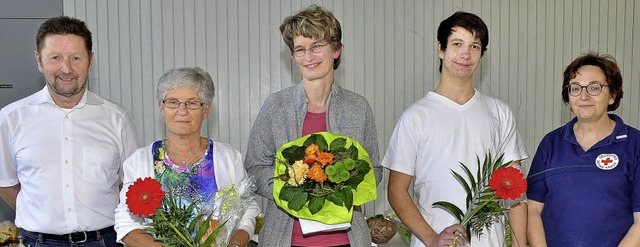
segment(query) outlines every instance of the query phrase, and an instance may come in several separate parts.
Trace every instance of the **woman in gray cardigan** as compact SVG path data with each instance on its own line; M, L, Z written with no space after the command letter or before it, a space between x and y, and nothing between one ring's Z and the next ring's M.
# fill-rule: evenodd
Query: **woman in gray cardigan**
M370 106L364 97L340 87L334 84L334 70L339 66L342 49L340 24L333 14L317 6L312 6L294 15L286 18L280 28L284 40L292 52L291 57L296 63L302 75L302 82L270 95L264 103L252 127L245 162L246 171L257 178L258 194L268 199L265 217L265 222L259 237L259 245L267 246L370 246L371 242L369 230L359 207L355 207L350 230L316 234L309 236L301 234L299 223L296 218L278 207L273 200L273 180L275 165L275 155L280 146L307 134L322 131L326 131L347 136L356 140L368 151L374 170L377 183L381 180L382 169L379 163L379 156L375 123Z

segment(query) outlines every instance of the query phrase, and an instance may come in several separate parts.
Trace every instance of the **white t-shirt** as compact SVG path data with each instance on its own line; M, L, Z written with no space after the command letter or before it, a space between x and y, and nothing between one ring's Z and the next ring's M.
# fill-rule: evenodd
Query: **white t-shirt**
M114 219L113 213L119 201L118 194L122 175L121 164L138 146L133 122L125 109L86 90L78 105L70 109L59 108L53 101L46 87L32 95L4 107L0 112L0 187L10 187L19 183L21 187L16 203L16 225L29 231L53 234L67 234L72 232L97 230L113 225Z
M412 105L402 114L391 137L388 149L381 165L395 171L414 176L414 199L418 208L429 225L438 233L448 226L459 223L455 217L446 210L432 207L433 202L446 201L453 203L465 212L466 193L460 182L455 179L451 170L464 174L458 162L466 164L474 175L477 169L477 155L482 162L487 151L494 155L505 152L504 160L522 160L528 158L520 137L516 129L516 123L511 111L505 103L475 91L474 95L469 101L462 105L434 92L430 92ZM483 234L481 239L472 239L472 246L504 246L504 232L501 224L496 224L489 234ZM415 236L411 246L424 246Z
M139 217L131 214L126 203L126 194L130 185L131 185L139 178L154 177L154 172L152 148L153 142L151 145L136 150L123 164L124 173L123 188L120 194L120 203L115 211L115 227L118 243L123 239L126 234L136 229L147 229L146 223L144 218ZM241 153L228 144L217 142L213 142L213 151L212 149L215 178L217 186L221 190L233 184L238 185L247 176L243 165ZM260 208L255 200L251 202L238 224L238 229L242 229L246 231L251 235L254 231L255 227L255 218L260 212ZM149 219L145 220L149 223Z

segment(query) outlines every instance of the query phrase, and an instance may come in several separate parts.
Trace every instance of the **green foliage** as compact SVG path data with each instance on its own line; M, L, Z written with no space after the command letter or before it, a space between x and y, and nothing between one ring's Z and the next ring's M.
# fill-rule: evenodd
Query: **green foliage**
M477 171L475 176L465 164L460 163L462 169L464 173L460 174L452 170L453 175L462 185L467 194L466 200L467 211L463 213L463 211L455 205L451 203L443 201L434 202L433 206L443 207L454 215L460 221L460 225L466 228L471 234L480 235L483 228L493 225L507 209L502 208L489 186L489 180L494 171L498 169L507 167L512 161L503 162L503 154L494 160L490 152L488 153L482 162L477 156Z
M325 203L325 197L323 196L319 196L321 197L312 197L309 199L309 203L308 207L311 213L314 214L315 214L320 211L323 207Z
M302 188L296 187L286 186L284 187L283 187L279 196L281 200L287 201L289 203L288 206L290 209L298 211L304 207L308 198L308 192L305 192Z
M150 216L151 221L149 231L155 235L155 239L162 242L167 246L211 246L225 222L218 226L216 230L203 241L202 238L204 234L210 226L211 215L199 214L194 216L197 200L186 206L170 192L163 200L161 207L157 209L156 214ZM195 236L191 235L195 232Z

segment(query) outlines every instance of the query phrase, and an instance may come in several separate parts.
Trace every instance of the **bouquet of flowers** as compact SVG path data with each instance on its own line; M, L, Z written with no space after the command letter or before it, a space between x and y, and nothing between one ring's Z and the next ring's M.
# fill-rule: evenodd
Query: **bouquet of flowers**
M168 246L187 246L191 247L198 246L225 246L254 196L255 184L252 178L248 178L241 182L239 186L231 185L217 192L210 202L193 201L187 204L184 199L176 196L170 191L168 193L162 190L162 185L155 179L148 177L143 179L139 178L130 186L126 194L126 203L131 213L138 216L152 219L148 231L153 234L156 240L162 242ZM201 206L208 203L217 205L216 209L208 210Z
M326 132L319 132L302 137L284 145L277 151L274 187L273 191L276 204L295 217L313 220L327 224L335 224L351 222L353 205L360 205L376 199L376 184L371 163L367 153L358 142L348 137Z
M503 162L503 154L498 159L494 160L489 152L483 162L477 157L478 170L475 176L465 164L460 163L463 170L469 181L465 180L462 175L454 171L451 172L463 186L467 193L466 202L467 211L465 213L455 205L451 203L443 201L434 202L433 206L439 206L444 208L450 212L460 221L460 225L466 228L468 232L477 236L482 235L482 229L489 227L497 221L508 209L501 206L500 201L509 199L514 200L519 198L526 192L527 186L527 182L520 170L509 166L511 161Z

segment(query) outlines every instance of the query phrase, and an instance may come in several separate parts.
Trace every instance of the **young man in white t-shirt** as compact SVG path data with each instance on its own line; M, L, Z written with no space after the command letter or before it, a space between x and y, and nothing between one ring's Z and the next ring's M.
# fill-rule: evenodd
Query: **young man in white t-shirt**
M465 232L453 215L444 209L431 206L435 201L447 201L455 204L464 211L466 192L458 180L452 175L451 170L463 174L459 162L467 164L471 170L472 174L476 173L476 156L483 158L488 151L494 155L504 153L504 160L514 160L513 165L519 166L521 160L528 158L520 137L516 129L516 122L510 109L505 103L476 91L472 84L473 74L477 68L488 44L488 30L486 25L477 15L464 12L457 12L440 23L438 30L438 55L441 60L440 70L441 80L435 89L409 107L401 116L396 126L382 165L390 169L388 195L391 206L403 222L413 233L411 246L450 246L457 237L455 231ZM508 215L513 231L513 246L526 246L526 223L527 207L525 203L518 203L511 207ZM498 223L479 236L471 236L471 246L506 246L502 223ZM414 178L415 203L409 193L409 188Z

